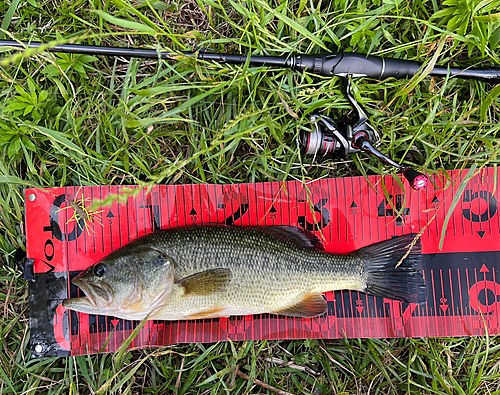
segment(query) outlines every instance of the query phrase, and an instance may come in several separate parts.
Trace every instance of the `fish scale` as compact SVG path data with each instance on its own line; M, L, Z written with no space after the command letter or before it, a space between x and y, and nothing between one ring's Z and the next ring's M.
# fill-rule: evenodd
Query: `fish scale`
M417 243L416 250L396 269L396 259L402 259L415 235L410 235L369 246L354 253L342 255L327 253L314 246L315 240L294 227L243 228L224 226L209 226L165 230L136 239L103 259L98 265L104 265L106 269L102 278L97 278L92 267L77 277L78 285L88 292L109 287L113 289L113 309L98 312L124 318L148 316L149 319L173 320L267 313L275 313L296 316L309 316L320 315L326 311L326 303L320 293L341 289L359 290L380 296L384 294L404 300L418 300L423 298L417 294L424 288L422 275L415 268L419 261L421 245ZM126 295L122 286L128 280L121 277L131 266L140 274L141 284L136 287L142 298L135 295ZM65 301L66 305L78 311L78 303L73 299ZM124 300L133 300L134 304L127 306ZM161 280L171 275L169 281ZM92 299L100 298L96 293Z

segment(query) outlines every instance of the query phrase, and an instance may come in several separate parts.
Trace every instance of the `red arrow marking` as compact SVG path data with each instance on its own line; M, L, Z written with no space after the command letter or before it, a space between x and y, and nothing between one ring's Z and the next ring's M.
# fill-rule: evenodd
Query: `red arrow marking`
M489 272L489 270L485 265L484 263L480 270L480 272L486 273L484 272Z
M362 306L357 306L356 308L358 311L360 315L364 309L364 307Z
M448 305L440 305L440 306L444 313L445 312L446 312L448 308Z
M119 321L118 319L115 319L111 320L112 323L115 328L116 328L117 325Z

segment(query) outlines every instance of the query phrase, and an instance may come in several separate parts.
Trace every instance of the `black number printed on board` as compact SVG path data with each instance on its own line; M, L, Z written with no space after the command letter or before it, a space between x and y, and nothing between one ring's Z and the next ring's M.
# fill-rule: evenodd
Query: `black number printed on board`
M59 222L59 212L63 203L66 201L66 194L63 194L56 197L50 208L50 225L43 228L47 232L51 232L53 238L55 238L60 241L72 241L77 239L83 232L85 226L85 222L83 218L78 218L73 230L69 233L65 233L61 230Z
M313 187L312 190L313 194L311 198L313 202L313 207L314 213L319 213L321 217L320 220L315 223L310 222L306 220L306 215L302 215L298 217L298 224L304 229L308 231L316 231L324 229L329 224L330 220L330 214L329 210L325 207L328 202L328 198L320 198L319 196L317 201L315 200L318 195L322 196L326 196L328 194L322 189L317 187ZM299 195L298 202L307 203L309 202L305 197L305 189Z
M493 194L487 191L478 191L474 192L471 190L465 190L463 196L462 201L465 208L462 209L462 215L468 220L474 222L485 222L489 220L494 216L497 211L498 204L497 200ZM477 213L473 210L472 205L476 199L480 199L484 200L484 203L480 201L478 203L482 208L480 213Z

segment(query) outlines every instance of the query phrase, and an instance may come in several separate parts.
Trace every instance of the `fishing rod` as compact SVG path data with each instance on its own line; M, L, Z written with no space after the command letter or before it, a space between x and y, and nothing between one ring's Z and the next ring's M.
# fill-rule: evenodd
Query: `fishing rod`
M361 54L361 53L338 52L324 55L308 55L300 54L287 57L265 56L250 56L249 63L253 66L260 66L286 68L297 71L306 71L313 74L330 77L367 77L381 80L391 78L403 79L412 77L420 70L421 64L414 61L405 60ZM180 56L193 57L199 60L229 64L245 64L249 56L197 51L166 52L149 49L83 45L77 44L61 44L53 46L46 43L34 42L20 42L8 40L0 40L0 47L11 47L21 49L44 47L42 49L51 52L123 57L146 58L151 59L178 60ZM449 76L465 79L473 79L494 82L500 82L500 69L467 69L440 67L435 67L428 75L439 77Z
M350 78L366 77L381 80L389 78L403 79L410 78L418 73L422 65L414 61L395 59L357 53L342 52L319 55L311 55L299 54L286 57L238 55L198 51L167 52L149 49L83 45L77 44L63 44L53 45L37 42L20 42L8 40L0 40L0 47L10 47L18 49L40 48L49 52L96 55L117 57L159 59L178 61L180 57L190 57L203 61L227 64L244 64L248 61L250 65L291 69L327 77L342 77L347 81L345 93L358 118L353 122L331 120L328 116L311 115L312 131L300 133L299 143L304 154L339 157L358 152L365 152L400 170L414 190L424 189L428 183L427 176L412 169L401 165L387 157L375 148L380 142L380 134L370 122L367 113L360 104L356 102L352 94ZM471 79L493 82L500 82L500 69L466 69L442 67L435 67L430 71L429 76L443 77L448 76L456 78Z

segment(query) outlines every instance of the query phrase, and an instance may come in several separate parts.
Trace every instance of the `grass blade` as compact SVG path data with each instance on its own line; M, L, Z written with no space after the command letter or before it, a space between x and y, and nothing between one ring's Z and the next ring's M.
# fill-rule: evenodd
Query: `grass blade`
M8 9L5 15L1 25L1 29L7 31L10 24L13 16L20 2L20 0L13 0ZM5 34L3 31L0 31L0 39L4 38Z

